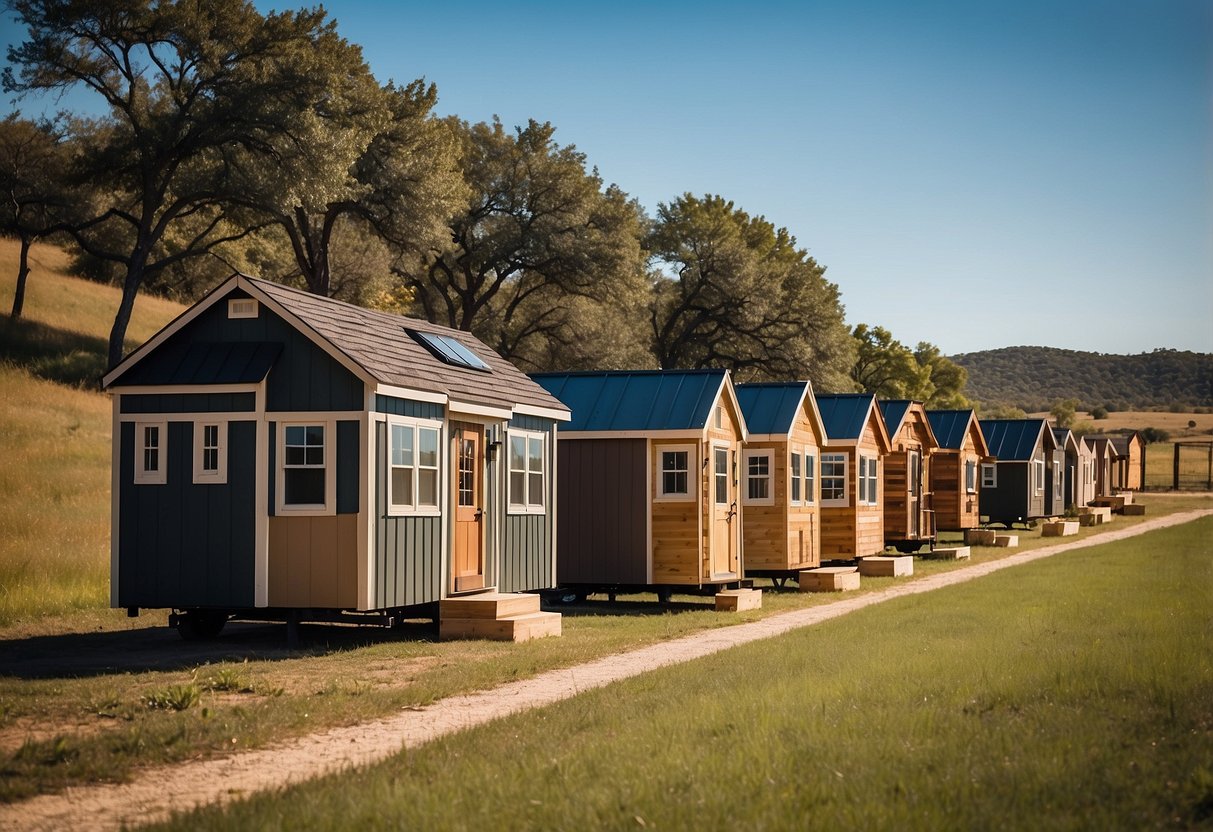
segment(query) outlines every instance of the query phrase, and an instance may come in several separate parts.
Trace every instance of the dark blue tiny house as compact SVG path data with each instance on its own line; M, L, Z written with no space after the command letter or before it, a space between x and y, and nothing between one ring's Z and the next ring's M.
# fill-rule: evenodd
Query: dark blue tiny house
M116 608L174 608L184 634L214 631L231 615L289 619L331 613L399 611L470 593L520 592L555 584L555 448L558 423L570 418L565 406L468 333L358 307L245 276L232 276L106 374L102 383L114 402L111 602Z
M1026 522L1053 514L1054 496L1049 470L1055 464L1056 439L1049 423L1043 419L980 420L981 430L990 452L998 461L981 465L980 501L981 513L992 523L1010 524Z

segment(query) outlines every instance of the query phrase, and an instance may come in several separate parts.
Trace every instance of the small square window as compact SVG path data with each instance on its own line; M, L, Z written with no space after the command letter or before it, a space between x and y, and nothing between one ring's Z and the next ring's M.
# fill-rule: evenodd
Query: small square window
M695 451L694 446L682 445L680 446L666 446L657 448L656 494L658 499L677 500L693 499L695 495L694 477L697 472L692 466Z

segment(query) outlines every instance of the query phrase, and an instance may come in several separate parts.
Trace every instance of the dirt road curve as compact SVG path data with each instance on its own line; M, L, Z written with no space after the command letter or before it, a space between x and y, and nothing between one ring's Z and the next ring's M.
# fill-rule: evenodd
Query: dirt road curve
M1211 515L1213 511L1203 510L1166 516L1131 527L922 578L883 590L816 607L779 614L755 622L699 633L477 693L445 699L423 709L406 711L392 717L312 735L261 750L145 771L129 784L74 788L62 794L41 796L13 805L0 807L0 830L84 829L109 830L168 818L169 813L211 803L225 803L249 794L380 761L407 747L415 747L445 735L514 713L566 699L584 691L668 665L689 661L730 647L778 635L895 598L928 592L1071 550L1126 538Z

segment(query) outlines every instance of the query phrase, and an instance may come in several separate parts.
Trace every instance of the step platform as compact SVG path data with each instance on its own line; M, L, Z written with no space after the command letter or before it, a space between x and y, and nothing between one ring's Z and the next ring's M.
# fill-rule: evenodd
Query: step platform
M1142 516L1146 514L1146 505L1142 504L1125 504L1123 511L1124 516Z
M860 588L860 576L857 567L849 566L841 567L821 567L809 570L803 570L798 573L799 592L831 592L855 590Z
M1019 536L1016 534L1002 534L996 536L994 545L997 547L1008 548L1016 548L1019 544Z
M970 546L963 546L961 547L937 547L926 553L925 557L938 560L965 560L971 558L971 550ZM994 545L992 540L990 545Z
M1112 507L1092 505L1081 509L1079 519L1081 524L1085 526L1092 526L1110 522L1112 518Z
M965 544L968 546L978 545L989 546L993 546L995 542L996 531L987 529L967 529L965 532Z
M762 603L762 591L751 588L742 588L740 589L728 589L719 591L715 596L715 611L742 611L754 609L761 609Z
M1042 537L1063 536L1069 536L1078 534L1080 529L1080 524L1078 520L1056 520L1058 521L1048 522L1042 525Z
M536 638L562 635L561 614L540 610L540 596L531 594L487 592L445 599L440 602L439 640L466 639L481 639L520 642Z
M858 568L860 576L869 577L896 577L911 576L913 572L913 557L908 555L902 556L874 556L862 558L859 562Z

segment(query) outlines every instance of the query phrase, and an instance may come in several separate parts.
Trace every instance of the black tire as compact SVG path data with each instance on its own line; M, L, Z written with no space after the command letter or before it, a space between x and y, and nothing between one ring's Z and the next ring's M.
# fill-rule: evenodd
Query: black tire
M228 615L223 612L208 610L192 610L179 614L177 621L177 629L182 638L188 641L209 640L216 638L223 629L228 619Z
M657 599L659 603L666 604L670 602L673 594L673 590L669 588L662 588L656 590Z

